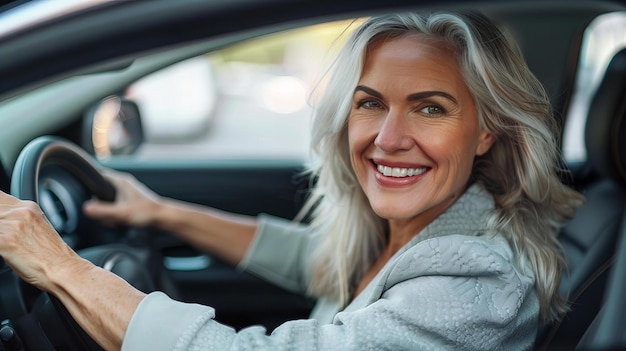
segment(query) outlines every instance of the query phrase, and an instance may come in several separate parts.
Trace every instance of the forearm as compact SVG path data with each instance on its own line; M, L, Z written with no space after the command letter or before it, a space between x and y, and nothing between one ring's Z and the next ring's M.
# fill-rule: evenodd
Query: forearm
M153 225L159 228L173 233L202 249L208 251L222 259L234 265L239 263L244 256L252 240L257 229L257 220L253 217L230 213L207 207L192 204L171 199L163 199L154 217Z
M48 288L49 292L58 298L81 327L100 345L106 350L119 350L131 319L137 307L145 295L114 274L94 265L78 257L50 273L52 285Z

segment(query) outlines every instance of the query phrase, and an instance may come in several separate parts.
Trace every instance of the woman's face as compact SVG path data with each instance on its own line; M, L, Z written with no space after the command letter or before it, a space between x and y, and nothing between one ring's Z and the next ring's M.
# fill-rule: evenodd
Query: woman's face
M354 92L352 106L348 122L349 145L352 165L359 182L375 212L381 217L392 220L406 220L422 222L421 227L425 226L454 202L467 187L475 155L483 154L488 151L494 139L490 134L480 128L473 98L463 80L453 51L443 43L431 41L417 35L402 38L379 40L371 45L367 55L362 75Z

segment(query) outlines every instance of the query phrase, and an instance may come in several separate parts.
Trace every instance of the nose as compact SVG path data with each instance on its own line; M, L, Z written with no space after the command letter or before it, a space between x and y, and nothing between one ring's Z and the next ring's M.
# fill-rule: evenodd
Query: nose
M377 147L386 152L392 152L402 150L407 150L411 148L413 144L412 138L410 134L406 119L404 115L390 110L383 122L374 143Z

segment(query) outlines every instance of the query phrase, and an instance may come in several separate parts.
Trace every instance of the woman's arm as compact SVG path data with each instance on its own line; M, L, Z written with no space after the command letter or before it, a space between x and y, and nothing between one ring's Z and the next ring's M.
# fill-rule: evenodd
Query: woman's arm
M61 264L58 268L49 273L50 285L45 289L58 298L79 325L101 346L106 350L120 350L130 321L138 306L146 294L136 289L114 274L77 257L74 262Z
M0 254L8 265L26 282L57 297L86 332L99 344L108 350L119 350L131 319L138 305L145 295L115 275L96 266L78 256L61 238L51 226L39 206L29 201L21 201L0 191Z
M116 202L110 203L94 200L87 202L84 207L85 215L115 225L119 224L133 226L151 226L171 232L199 247L212 253L231 264L238 264L244 256L257 228L257 220L251 217L233 214L198 205L161 197L136 180L132 175L108 170L104 174L115 186L117 190Z
M215 209L171 199L164 199L155 215L154 226L173 233L186 240L198 247L216 255L225 261L235 265L239 263L245 255L257 229L257 222L256 218L220 211Z

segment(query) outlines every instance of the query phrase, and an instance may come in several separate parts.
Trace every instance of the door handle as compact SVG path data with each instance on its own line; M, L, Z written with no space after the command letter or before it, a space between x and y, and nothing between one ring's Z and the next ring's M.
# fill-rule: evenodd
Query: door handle
M211 266L212 260L208 255L199 255L197 256L188 256L184 257L168 256L164 256L163 261L165 268L172 271L195 271L207 269Z

